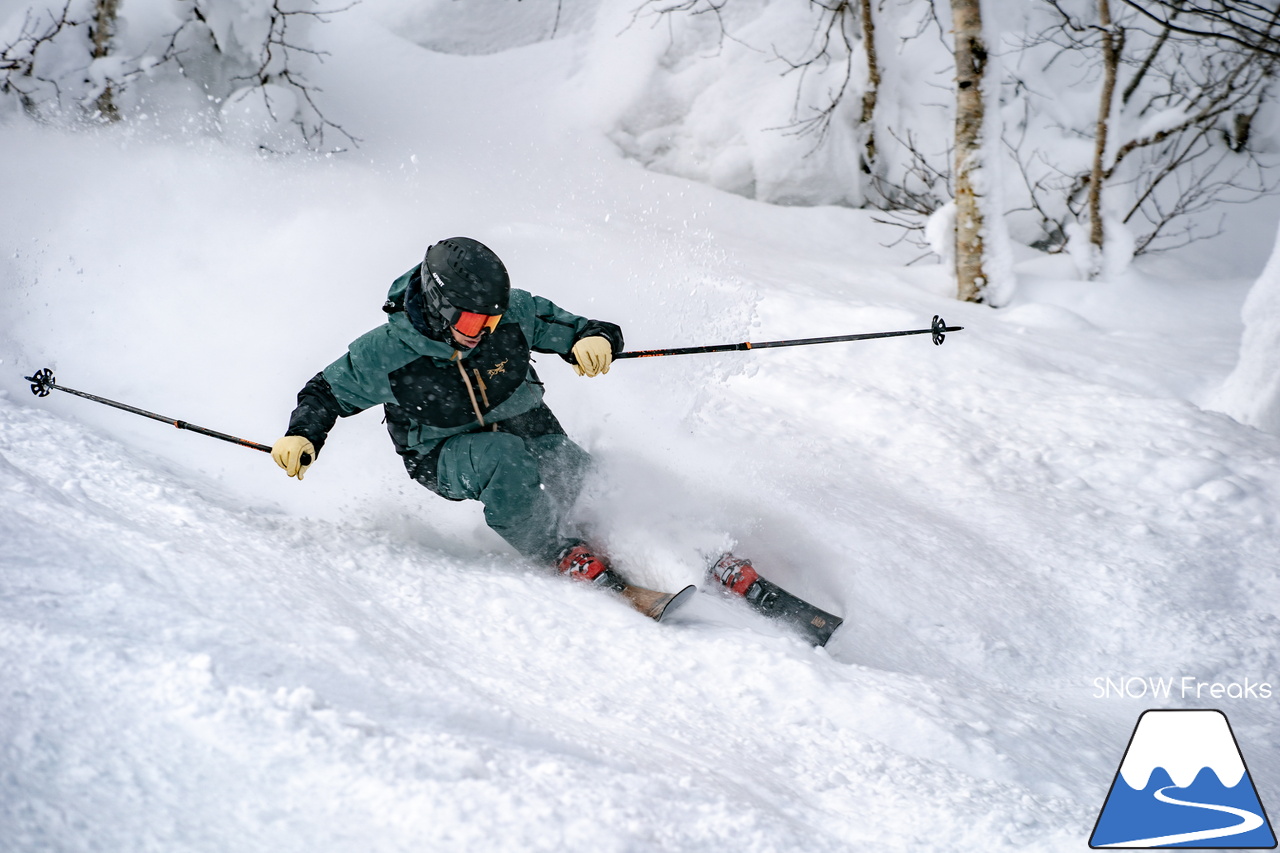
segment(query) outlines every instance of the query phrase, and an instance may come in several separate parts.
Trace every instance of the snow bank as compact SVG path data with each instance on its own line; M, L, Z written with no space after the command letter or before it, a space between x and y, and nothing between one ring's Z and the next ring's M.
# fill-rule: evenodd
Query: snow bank
M429 50L466 55L479 55L495 53L581 32L590 27L602 0L558 0L554 3L540 2L510 2L506 0L468 0L464 4L453 0L419 0L409 3L382 2L375 4L374 13L389 29Z
M865 75L865 60L851 59L852 77L821 144L817 137L798 131L842 84L847 53L836 36L829 60L816 63L805 72L788 70L812 54L821 8L804 0L750 0L726 5L714 12L657 14L653 7L636 9L634 3L602 3L585 60L577 76L587 102L610 106L587 113L587 120L610 135L624 153L656 171L702 181L723 190L766 201L785 204L857 204L862 197L862 176L858 159L859 137L856 121Z
M1280 237L1265 269L1252 288L1242 310L1244 333L1240 345L1238 362L1211 402L1212 406L1247 424L1275 433L1280 433Z

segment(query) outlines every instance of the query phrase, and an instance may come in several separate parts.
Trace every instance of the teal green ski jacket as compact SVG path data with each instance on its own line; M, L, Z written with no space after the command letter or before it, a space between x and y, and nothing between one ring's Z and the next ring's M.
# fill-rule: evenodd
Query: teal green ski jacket
M472 350L458 350L449 343L430 336L421 316L419 272L417 266L394 281L383 309L390 315L385 323L354 340L345 353L309 381L300 393L286 434L305 436L319 452L336 421L377 405L384 405L390 433L412 476L433 487L435 458L441 441L455 434L493 428L526 436L564 432L543 403L543 387L534 370L532 352L556 354L573 364L571 348L581 338L599 335L609 339L615 355L624 348L621 330L616 325L571 314L546 299L515 288L511 291L509 305L497 327Z

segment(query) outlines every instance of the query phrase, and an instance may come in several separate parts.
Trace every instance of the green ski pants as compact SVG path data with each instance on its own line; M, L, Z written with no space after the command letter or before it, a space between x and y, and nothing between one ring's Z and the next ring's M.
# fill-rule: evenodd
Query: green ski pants
M523 556L548 564L577 538L567 524L569 513L580 491L591 462L588 453L562 433L525 438L502 432L474 432L450 437L441 447L437 470L438 493L453 500L477 500L483 503L486 523Z

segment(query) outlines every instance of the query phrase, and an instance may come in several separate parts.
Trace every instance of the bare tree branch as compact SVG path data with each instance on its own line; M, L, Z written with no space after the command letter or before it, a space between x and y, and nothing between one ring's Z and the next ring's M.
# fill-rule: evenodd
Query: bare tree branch
M1181 5L1170 0L1120 0L1168 31L1201 38L1208 38L1233 43L1252 51L1268 54L1280 60L1280 46L1269 32L1268 18L1273 22L1276 9L1268 9L1247 0L1234 0L1234 9L1221 2L1205 5L1197 4L1192 7L1196 16L1205 21L1224 24L1229 30L1200 29L1173 23ZM1147 6L1165 10L1166 14L1163 18Z
M0 94L16 93L24 109L29 113L35 113L40 101L39 89L44 88L51 90L53 101L61 100L62 92L56 79L43 77L35 72L41 49L51 44L65 33L84 25L83 21L73 20L70 16L71 0L67 0L59 14L48 13L48 21L41 26L41 21L33 18L31 10L27 10L23 24L15 41L0 47Z

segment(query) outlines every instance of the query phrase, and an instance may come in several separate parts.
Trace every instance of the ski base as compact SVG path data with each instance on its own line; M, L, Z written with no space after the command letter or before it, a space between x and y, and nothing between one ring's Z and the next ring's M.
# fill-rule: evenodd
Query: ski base
M816 646L824 646L844 620L825 611L794 595L777 585L759 576L749 560L740 559L729 553L724 553L709 568L710 575L734 594L743 597L752 608L765 615L796 628Z
M674 593L666 593L635 586L625 583L619 591L636 610L658 622L662 622L664 618L674 612L690 600L696 591L696 586L690 585Z

